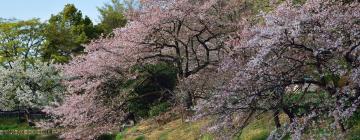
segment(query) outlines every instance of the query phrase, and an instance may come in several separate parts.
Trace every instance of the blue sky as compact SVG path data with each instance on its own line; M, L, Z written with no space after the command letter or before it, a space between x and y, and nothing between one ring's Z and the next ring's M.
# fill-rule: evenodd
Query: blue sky
M78 9L82 11L83 15L86 15L90 17L93 21L94 22L99 22L98 18L99 14L96 8L97 7L101 7L104 3L108 3L111 1L109 0L0 0L0 17L3 18L13 18L20 19L24 20L34 18L39 18L43 21L49 19L49 18L52 14L56 14L62 10L65 4L75 4L75 5Z

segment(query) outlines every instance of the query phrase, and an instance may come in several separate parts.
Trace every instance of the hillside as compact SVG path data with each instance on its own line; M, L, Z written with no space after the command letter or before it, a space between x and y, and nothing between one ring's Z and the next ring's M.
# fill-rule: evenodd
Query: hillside
M208 119L204 119L192 122L182 122L181 119L177 119L163 125L159 125L152 119L145 120L141 122L135 126L128 128L124 131L116 135L116 140L213 140L217 138L212 134L201 132L202 128L210 123L212 119L206 118ZM233 138L235 140L266 140L270 134L272 130L274 130L275 126L274 122L270 113L268 113L253 119L249 125L245 127L241 135ZM356 140L360 139L360 118L355 118L353 122L353 126L348 132L346 138L350 140ZM284 123L288 122L288 120L284 114L281 114L280 117L281 122ZM328 135L326 131L318 130L316 132L319 136L324 135ZM304 138L309 139L311 138L309 134L305 134ZM286 136L285 139L291 139L290 136ZM335 138L327 137L330 139L337 139ZM317 139L322 139L320 138L314 138Z

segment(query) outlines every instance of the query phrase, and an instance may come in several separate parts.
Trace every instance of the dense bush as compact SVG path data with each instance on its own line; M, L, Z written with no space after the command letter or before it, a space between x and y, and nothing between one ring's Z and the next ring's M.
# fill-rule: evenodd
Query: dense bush
M149 113L150 116L152 117L157 116L162 113L168 111L171 106L170 103L166 102L161 102L163 103L158 103L150 108Z
M150 64L143 66L138 66L133 70L139 74L135 80L131 80L134 91L129 95L132 99L129 103L129 111L135 113L139 117L145 117L152 116L166 110L170 105L166 102L173 100L174 96L173 91L176 85L177 79L176 74L177 76L177 70L171 64L164 63L160 63L156 64Z

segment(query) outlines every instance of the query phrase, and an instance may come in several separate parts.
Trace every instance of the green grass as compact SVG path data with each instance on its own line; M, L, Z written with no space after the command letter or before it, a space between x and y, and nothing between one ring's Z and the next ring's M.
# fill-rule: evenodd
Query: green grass
M200 140L213 140L216 139L212 136L214 135L209 134L205 134L201 136Z
M146 120L131 128L126 129L125 131L118 134L116 138L116 140L144 140L142 139L151 140L192 140L199 139L206 140L210 140L212 139L207 139L203 137L201 137L201 128L206 125L209 121L207 120L203 120L191 123L181 122L181 118L170 122L164 125L160 126L150 119L151 120ZM208 138L211 136L207 137Z
M59 138L57 138L57 137L53 135L49 136L33 135L0 135L0 140L59 140Z
M29 123L23 122L19 122L18 118L0 118L0 130L22 130L35 129L31 127L27 124Z
M33 140L37 137L35 135L0 135L0 140Z
M271 131L275 128L275 125L272 119L272 114L270 113L266 113L258 118L254 118L249 125L244 128L241 135L234 139L239 140L266 140L266 138L270 135ZM281 119L281 116L280 117Z
M181 122L181 119L174 120L166 124L160 126L150 119L145 121L141 122L135 126L127 129L123 132L119 133L116 137L116 140L132 140L136 139L157 140L215 140L216 138L214 134L206 133L202 133L201 130L203 128L211 122L211 118L209 118L198 121L189 123ZM259 118L254 118L248 126L244 128L242 135L234 138L234 140L265 140L273 129L275 128L274 122L272 120L272 113L265 113L264 115L257 117ZM280 117L281 124L283 124L288 121L286 117L283 113Z
M124 134L122 133L118 133L115 138L117 140L123 140L124 138Z
M149 119L144 121L133 127L126 129L127 130L116 135L109 135L103 136L101 140L161 140L212 140L217 139L211 134L202 134L200 130L206 125L210 122L210 119L206 119L195 122L187 123L181 122L181 120L179 119L172 121L164 125L160 125L156 124L153 120ZM235 140L265 140L273 129L275 128L271 113L265 113L264 115L254 118L248 126L244 128L241 135L233 139ZM360 111L357 111L346 123L349 129L346 135L346 140L360 140ZM23 130L36 129L29 127L27 123L19 123L18 118L0 118L0 130ZM321 136L332 134L329 138L331 138L333 134L323 127L332 122L331 120L325 122L325 124L319 125L321 127L317 129L309 129L311 134L304 134L304 138L310 138L310 135L316 135L315 139L321 139ZM39 135L0 135L0 140L39 140ZM283 113L280 116L281 123L283 124L287 122L287 118ZM289 137L284 139L290 139Z
M154 121L150 120L146 120L135 126L131 128L129 128L125 131L120 133L116 136L116 140L132 140L136 139L157 140L212 140L216 139L213 134L208 134L210 133L203 134L200 130L210 122L210 119L206 119L195 122L187 123L182 122L178 119L164 125L158 126ZM265 140L273 129L276 128L272 120L272 116L269 112L258 118L254 118L254 119L243 131L242 135L239 136L233 139L237 140ZM285 115L281 115L280 118L283 124L286 120Z

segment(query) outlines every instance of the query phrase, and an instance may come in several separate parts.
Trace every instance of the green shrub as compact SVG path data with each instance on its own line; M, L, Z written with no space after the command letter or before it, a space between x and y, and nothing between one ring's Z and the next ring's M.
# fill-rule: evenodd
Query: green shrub
M324 100L327 100L327 102L334 102L334 101L330 99L329 95L325 92L309 92L305 93L301 92L294 92L290 93L287 93L284 97L284 101L285 105L290 106L294 105L292 104L297 104L297 106L291 108L291 111L298 115L300 115L304 113L306 113L310 110L312 106L320 106L318 107L325 105L322 103L326 101Z
M353 116L346 121L346 124L349 129L350 129L348 133L347 138L350 140L359 140L360 138L360 110L358 109L353 115Z
M145 140L145 136L143 135L139 136L134 140Z
M118 133L115 138L115 140L123 140L124 138L124 134L122 133Z
M173 65L165 63L159 63L157 64L150 64L143 66L136 66L133 68L133 72L138 74L137 78L130 80L125 84L127 88L132 89L130 93L132 99L128 105L129 111L133 113L138 117L145 118L157 115L169 107L164 102L171 100L173 95L171 91L175 88L177 79L177 70Z
M111 134L104 134L100 136L96 139L99 140L115 140L115 135Z
M169 110L170 106L171 105L167 102L162 102L164 103L160 103L155 105L150 108L149 113L150 117L152 117L157 116L163 112L165 112Z
M297 5L301 5L305 4L306 0L293 0L293 4Z

